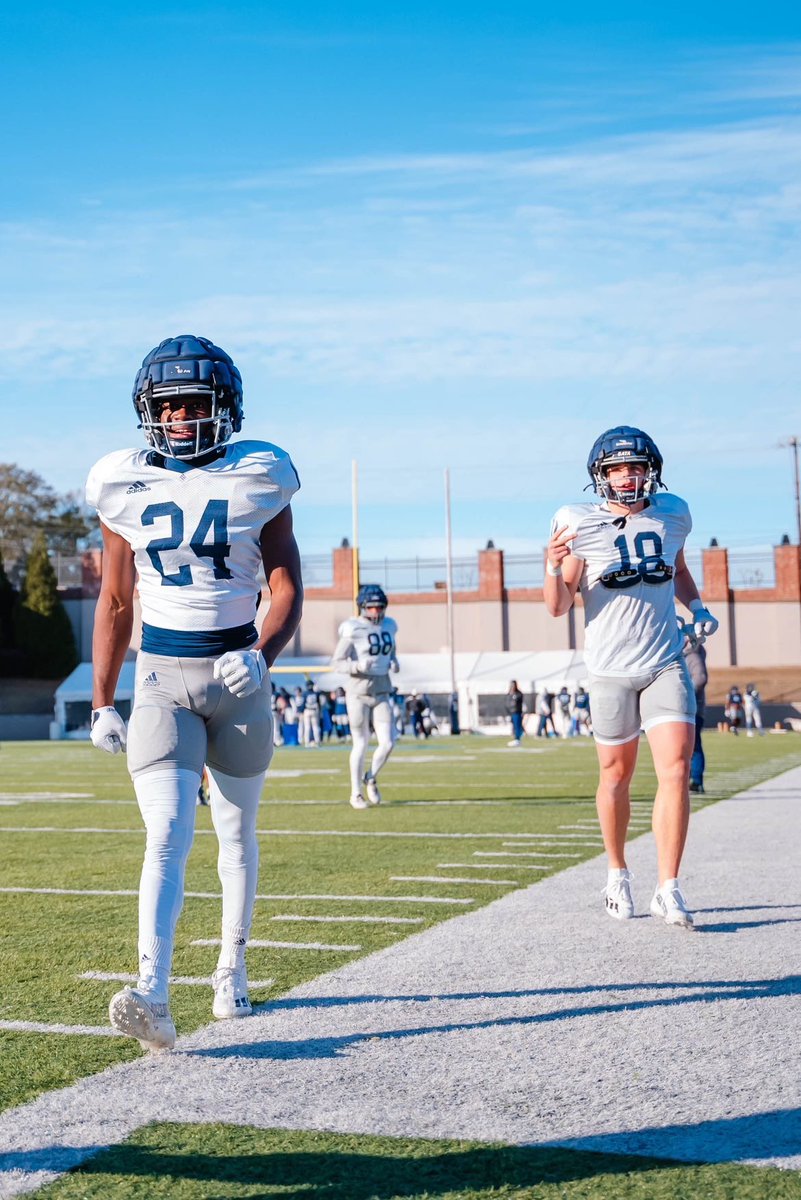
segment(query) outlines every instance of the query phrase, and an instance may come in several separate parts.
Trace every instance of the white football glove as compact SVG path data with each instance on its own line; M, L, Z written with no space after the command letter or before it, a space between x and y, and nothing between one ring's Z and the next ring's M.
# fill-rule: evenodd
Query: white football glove
M258 690L267 671L266 663L260 650L239 650L225 653L215 661L213 673L215 679L221 679L225 687L236 697L243 698Z
M703 604L702 600L693 600L689 606L691 612L693 617L693 622L696 638L700 640L710 636L715 633L719 626L719 622L709 611Z
M113 706L106 706L92 711L90 738L95 747L111 754L116 754L126 749L127 737L127 729L123 719Z

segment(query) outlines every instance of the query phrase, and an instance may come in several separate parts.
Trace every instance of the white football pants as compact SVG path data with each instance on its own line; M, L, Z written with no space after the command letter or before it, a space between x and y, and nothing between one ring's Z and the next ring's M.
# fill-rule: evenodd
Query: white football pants
M371 764L371 775L376 777L390 756L397 736L389 697L378 699L370 697L355 697L347 696L347 707L352 739L352 748L349 758L352 794L362 793L365 760L369 743L371 713L378 744L374 752Z
M302 743L305 746L316 743L320 745L321 739L321 726L319 710L315 709L314 710L304 709L302 713L301 733Z
M199 774L183 768L169 767L138 776L133 783L147 833L139 896L139 946L140 976L155 976L157 989L166 996L173 952L176 923L182 907L186 863L193 839ZM266 772L247 778L234 778L209 767L209 795L212 819L219 843L218 872L222 888L222 943L217 966L243 966L257 885L259 853L256 826L259 800Z

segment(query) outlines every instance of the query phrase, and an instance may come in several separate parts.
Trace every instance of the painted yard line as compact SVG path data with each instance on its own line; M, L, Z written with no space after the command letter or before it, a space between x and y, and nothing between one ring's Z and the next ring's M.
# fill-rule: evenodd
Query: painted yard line
M453 868L468 869L491 870L507 870L510 864L506 863L500 864L450 863L436 863L437 868ZM516 864L514 870L539 871L546 871L550 869L547 865L522 864Z
M83 981L117 982L130 983L138 983L139 976L135 974L89 971L79 974L76 978ZM176 976L170 976L170 985L191 986L212 986L212 977ZM252 988L258 987L263 988L272 986L275 981L271 979L264 980L248 980L248 984Z
M248 948L276 948L297 950L332 951L360 951L363 946L356 944L299 943L295 942L259 939L248 939ZM195 939L189 944L197 946L217 946L221 944L221 939Z
M464 878L445 876L390 876L391 881L413 881L458 884L472 884L496 886L518 886L518 880L489 880L477 878Z
M373 830L305 830L261 829L256 831L259 836L328 837L348 837L405 838L429 840L501 840L516 837L534 836L524 832L484 833L441 833L412 831L408 832ZM4 833L53 833L76 834L104 834L108 835L129 834L144 836L145 832L144 826L138 829L83 827L21 827L0 825L0 836ZM195 829L195 836L216 836L214 829ZM582 828L582 826L564 826L560 828Z
M111 1037L125 1036L109 1026L95 1026L50 1024L38 1022L7 1020L0 1020L0 1030L11 1032L27 1032L64 1035Z
M598 838L599 839L562 841L549 839L537 842L531 841L509 841L501 843L505 847L519 848L528 847L532 848L547 847L564 847L565 850L580 847L594 847L603 845L602 839Z
M269 917L270 921L325 923L383 924L404 925L424 924L425 918L419 917L354 916L311 916L295 914L280 914Z
M503 845L514 845L518 844L525 845L547 840L567 844L587 844L602 840L599 833L596 837L590 837L589 833L583 834L570 833L572 834L542 834L530 835L526 834L508 835L517 838L526 838L525 842L512 841L504 842Z
M357 895L318 894L293 894L257 894L254 899L262 901L318 900L336 902L424 903L447 905L464 905L473 903L473 899L452 897ZM132 889L109 890L95 889L74 889L15 887L0 887L0 893L58 895L138 896L138 890ZM201 892L184 892L185 898L198 898L221 899L221 893Z
M561 853L545 853L538 851L529 853L525 852L512 852L508 851L490 852L475 851L473 855L483 857L501 857L506 859L513 858L537 858L554 859L558 860L567 858L574 859L579 859L583 857L581 854Z
M89 799L94 798L94 793L49 792L48 792L0 792L0 799L5 800L32 800L65 799Z

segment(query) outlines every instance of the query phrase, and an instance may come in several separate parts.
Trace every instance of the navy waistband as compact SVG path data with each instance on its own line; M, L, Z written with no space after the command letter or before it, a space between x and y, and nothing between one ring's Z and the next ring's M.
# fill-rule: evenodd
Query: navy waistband
M143 623L141 651L159 656L197 658L218 656L228 651L245 648L257 640L258 634L255 626L252 622L242 626L220 630L188 631L167 629L156 627Z

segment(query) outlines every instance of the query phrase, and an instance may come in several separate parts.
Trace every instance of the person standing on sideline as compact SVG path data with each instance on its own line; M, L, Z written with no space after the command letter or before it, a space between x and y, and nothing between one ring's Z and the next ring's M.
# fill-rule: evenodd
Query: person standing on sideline
M301 741L305 748L320 748L321 742L321 715L320 711L321 697L312 680L308 680L303 698L303 707L301 717Z
M690 635L685 633L684 657L693 687L696 700L695 731L694 744L690 764L689 792L696 794L704 794L705 756L702 741L702 734L705 718L705 698L708 675L706 663L706 651L701 641L695 637L694 632Z
M522 691L518 688L517 681L512 680L509 685L506 698L506 708L512 725L512 738L508 743L508 747L519 747L524 734L523 723L523 713L524 699Z
M145 357L133 387L133 402L148 448L118 450L97 461L87 480L87 502L98 511L104 546L101 587L94 620L92 743L114 755L124 749L147 836L139 894L138 983L113 995L109 1010L112 1026L150 1050L172 1049L176 1035L167 995L176 927L183 900L185 866L194 833L195 801L206 761L212 819L219 842L218 870L222 887L222 942L213 982L213 1015L220 1019L250 1015L245 959L258 876L257 808L273 750L270 667L299 624L302 604L300 565L289 502L300 485L292 461L282 449L262 441L229 441L243 421L242 382L231 357L205 338L181 335L165 340ZM115 689L132 634L134 585L137 577L142 616L142 643L137 659L134 703L128 729L114 706ZM257 577L263 568L272 601L259 632L254 622L261 589Z
M584 603L585 631L584 655L589 675L590 710L600 769L597 808L610 870L604 892L607 914L619 920L633 917L634 907L624 845L630 816L630 786L637 759L640 728L648 739L658 783L653 812L653 829L657 848L658 882L649 910L670 925L693 929L694 920L679 885L679 872L689 824L689 768L695 737L695 697L683 656L683 636L676 621L675 598L691 610L696 636L710 636L719 624L705 607L685 560L683 546L692 526L687 502L670 493L659 495L663 458L651 437L635 427L619 426L600 434L590 452L586 468L600 502L565 506L555 513L548 544L544 596L548 611L556 617L568 613L579 589Z
M754 736L754 729L758 730L759 736L764 736L764 732L761 713L761 700L759 691L753 683L748 683L746 687L743 702L747 734L749 738Z
M388 673L400 670L396 654L397 625L394 620L386 616L387 596L378 584L365 584L360 587L356 602L359 615L344 621L339 630L339 640L331 660L331 669L349 676L346 692L347 713L352 740L350 759L351 792L350 803L354 809L365 809L382 803L376 778L391 754L396 738L396 732L391 700L392 687ZM378 743L368 772L363 771L369 741L371 717Z

